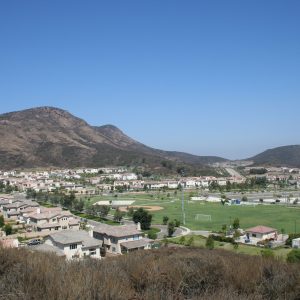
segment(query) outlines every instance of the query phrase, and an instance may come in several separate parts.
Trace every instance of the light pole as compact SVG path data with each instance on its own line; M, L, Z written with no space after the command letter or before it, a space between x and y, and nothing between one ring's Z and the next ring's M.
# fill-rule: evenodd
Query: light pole
M183 180L181 185L182 189L182 211L183 225L185 225L185 218L184 203L184 193ZM182 178L184 176L184 172L182 170L181 176L182 174Z

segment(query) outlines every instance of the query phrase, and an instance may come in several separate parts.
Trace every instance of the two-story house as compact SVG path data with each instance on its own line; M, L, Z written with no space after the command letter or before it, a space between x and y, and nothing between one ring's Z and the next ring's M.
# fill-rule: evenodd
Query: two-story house
M114 226L102 224L93 229L93 237L103 242L103 248L104 252L112 253L117 254L127 253L135 250L146 249L151 249L152 245L154 241L143 237L143 233L139 229L139 225L130 225Z
M65 256L66 260L79 259L87 257L101 259L100 250L102 242L98 240L91 237L88 232L82 230L78 231L68 230L56 232L46 236L44 244L39 245L31 247L30 249L38 251L46 252L50 252L54 253L59 256Z
M64 211L60 208L41 208L32 213L23 214L23 218L27 225L32 225L33 230L41 232L50 231L68 230L69 229L75 230L79 230L80 225L78 220L74 218L74 216L68 211Z

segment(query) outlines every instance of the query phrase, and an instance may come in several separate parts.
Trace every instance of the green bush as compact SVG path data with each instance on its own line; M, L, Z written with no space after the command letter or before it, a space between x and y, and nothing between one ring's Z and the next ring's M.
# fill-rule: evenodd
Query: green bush
M1 214L0 219L0 228L2 228L3 227L5 223L4 222L4 218Z
M185 244L187 246L192 246L194 242L194 237L193 236L189 238Z
M274 258L274 252L270 249L264 249L262 250L261 251L261 256L265 258Z
M230 237L226 237L219 235L209 235L211 236L213 240L221 242L230 243L234 244L235 242L235 240L234 239Z
M5 230L6 235L11 235L13 230L12 231L12 226L10 224L6 224L4 227L4 232Z
M153 230L149 230L148 233L148 238L151 239L155 239L153 240L157 239L157 233Z
M300 249L294 249L290 251L287 256L287 262L294 263L299 263L300 261Z
M300 233L291 233L290 232L289 237L286 241L286 245L291 246L292 246L292 240L296 238L299 238L300 237Z
M209 236L206 241L206 248L210 249L210 250L214 249L214 240L213 235L209 235Z

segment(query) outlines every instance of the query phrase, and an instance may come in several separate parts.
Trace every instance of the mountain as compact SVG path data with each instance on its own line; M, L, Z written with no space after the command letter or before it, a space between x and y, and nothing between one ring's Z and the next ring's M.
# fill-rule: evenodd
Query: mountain
M83 120L62 109L51 107L40 107L9 113L0 115L0 134L1 138L0 149L0 169L46 167L98 167L110 165L134 165L138 166L142 164L146 167L157 168L163 168L175 171L176 167L183 164L187 167L211 171L214 169L204 165L215 162L225 161L225 159L217 157L203 157L177 152L158 150L139 143L126 135L119 129L113 125L91 126Z
M300 145L290 145L288 146L284 146L271 149L269 149L251 158L248 159L251 160L256 164L265 165L279 166L300 167Z

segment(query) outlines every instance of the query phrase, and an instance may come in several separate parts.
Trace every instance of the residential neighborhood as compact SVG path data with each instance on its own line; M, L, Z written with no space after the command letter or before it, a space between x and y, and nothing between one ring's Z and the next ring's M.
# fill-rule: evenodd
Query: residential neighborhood
M0 213L9 229L1 231L1 244L5 247L25 247L30 250L56 254L67 259L81 259L89 257L99 259L111 256L122 255L135 251L154 249L165 243L166 239L176 242L173 238L190 238L199 234L204 237L220 235L221 226L214 226L214 213L206 214L206 209L227 211L226 207L239 208L258 215L266 210L279 211L289 209L291 214L298 205L300 205L298 187L300 180L300 169L249 167L238 168L227 164L223 166L228 174L227 177L204 176L200 177L166 176L149 178L135 172L130 168L125 167L22 171L0 171L0 182L2 193L0 197ZM224 222L222 228L228 228L221 235L233 242L248 247L268 247L272 249L286 248L286 243L295 248L299 248L297 225L297 218L290 222L278 224L267 221L264 225L259 218L253 218L252 227L242 226L235 227L232 225L233 217L224 215L218 222ZM139 208L153 215L152 227L148 231L142 230L140 223L133 222L132 215ZM192 210L187 215L187 225L182 218L183 213L189 212L189 206ZM172 223L177 224L179 230L172 230ZM177 216L174 220L170 219L172 213ZM243 213L239 217L243 225ZM293 233L292 239L288 236Z

